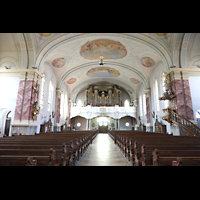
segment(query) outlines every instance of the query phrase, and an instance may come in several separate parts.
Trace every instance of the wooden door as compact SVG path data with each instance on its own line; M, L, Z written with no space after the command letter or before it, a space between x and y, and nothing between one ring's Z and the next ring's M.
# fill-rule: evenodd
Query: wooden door
M108 133L108 126L99 126L99 133Z

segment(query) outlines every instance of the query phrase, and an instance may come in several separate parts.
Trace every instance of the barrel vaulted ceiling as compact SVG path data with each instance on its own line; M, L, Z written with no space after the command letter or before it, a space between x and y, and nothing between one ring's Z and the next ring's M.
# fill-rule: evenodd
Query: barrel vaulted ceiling
M175 64L183 67L190 66L194 67L200 63L200 55L196 52L199 47L197 42L200 38L199 34L167 33L24 33L0 33L0 69L6 65L12 68L32 68L32 66L36 66L40 72L44 72L44 68L53 70L57 77L57 88L62 88L63 84L67 85L69 93L73 99L81 91L86 88L91 84L115 84L127 91L132 99L137 95L138 89L142 83L145 89L150 87L149 83L150 77L157 68L161 68L165 71L168 71L170 66ZM104 65L99 65L100 55L104 58Z

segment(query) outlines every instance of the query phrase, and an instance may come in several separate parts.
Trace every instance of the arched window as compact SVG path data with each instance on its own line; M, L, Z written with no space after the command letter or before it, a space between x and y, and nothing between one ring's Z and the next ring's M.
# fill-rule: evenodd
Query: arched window
M64 115L65 119L68 113L68 101L67 94L65 94L64 105Z
M128 100L125 100L124 102L124 106L127 107L131 106L130 105Z
M165 77L163 72L162 74L161 81L162 87L162 91L163 93L166 92L167 87L166 86ZM164 100L163 103L164 108L167 108L169 105L169 101L168 100Z
M145 116L146 114L146 96L147 95L143 94L143 110Z
M140 112L140 116L143 116L143 107L142 96L141 94L139 98Z
M48 111L51 111L52 107L53 99L53 86L52 81L50 81L49 86L49 90L48 103Z
M64 94L62 92L61 97L60 110L61 117L65 116L64 115Z
M156 110L159 111L160 111L159 100L159 95L158 91L159 93L158 88L158 82L156 78L154 84L155 98Z
M45 74L43 74L43 77L41 81L41 88L40 92L41 90L40 95L40 108L42 109L43 108L44 100L44 92L45 80L46 76L45 78Z
M79 99L77 103L77 107L82 107L82 101Z

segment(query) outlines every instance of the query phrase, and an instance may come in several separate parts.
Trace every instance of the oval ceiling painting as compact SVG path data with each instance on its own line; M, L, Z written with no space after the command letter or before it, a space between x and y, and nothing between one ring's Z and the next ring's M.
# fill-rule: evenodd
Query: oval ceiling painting
M52 65L56 68L60 68L64 66L66 62L64 58L62 57L58 58L57 58L52 61Z
M42 36L47 36L51 35L51 33L38 33Z
M101 55L102 55L104 59L118 59L122 58L126 56L127 52L124 46L119 42L111 40L103 39L101 40L96 40L88 42L84 45L82 47L80 52L81 56L87 59L93 60L94 59L99 59Z
M107 67L95 67L97 68L93 68L88 71L86 75L90 77L116 77L120 76L120 72L113 68Z
M72 84L76 82L76 78L72 78L68 80L67 83L68 84Z
M130 80L133 84L137 84L141 82L135 78L130 78Z
M160 36L164 36L168 34L169 33L155 33Z
M154 64L155 66L155 62L152 58L148 57L143 57L140 61L142 65L148 68L153 66Z

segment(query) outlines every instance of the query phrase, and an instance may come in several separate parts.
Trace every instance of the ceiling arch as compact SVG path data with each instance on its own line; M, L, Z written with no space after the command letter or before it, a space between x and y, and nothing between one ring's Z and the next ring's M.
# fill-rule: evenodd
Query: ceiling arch
M96 33L65 33L67 34L62 34L55 38L54 38L49 42L45 45L43 47L40 51L36 57L35 64L38 68L39 69L41 68L44 61L48 55L49 54L54 50L60 46L69 42L74 41L81 38L85 38L98 36L101 40L102 39L108 36L116 37L120 39L121 38L126 38L143 44L151 48L157 52L162 58L164 63L168 69L172 64L172 59L170 55L170 53L164 45L157 40L154 39L154 38L141 33L127 33L129 34L121 33L100 33L102 34Z
M121 68L123 69L121 70L125 69L129 70L135 74L143 81L146 88L150 87L149 86L148 80L147 79L141 72L134 68L130 66L126 65L125 64L111 61L107 61L106 64L108 66L115 66L115 67L117 66ZM78 72L78 70L90 67L90 66L94 66L98 67L99 66L99 62L97 61L93 61L95 62L89 62L75 67L65 73L60 80L58 84L59 89L67 78L74 72Z
M132 33L66 33L53 36L48 40L43 42L45 45L39 50L37 52L35 64L41 72L45 63L52 68L57 76L57 87L62 88L65 83L71 96L77 87L84 88L82 87L93 83L97 80L107 80L115 85L117 82L120 87L125 86L132 93L137 96L137 92L139 85L144 84L144 88L147 89L150 87L149 80L151 73L154 69L162 63L163 68L167 71L172 64L170 50L159 39L157 40L152 34ZM114 49L115 54L123 52L122 56L119 55L110 57L104 54L105 59L104 60L105 65L101 66L101 70L105 70L104 77L87 76L87 72L94 69L96 70L100 70L99 61L98 57L101 50L97 48L96 52L92 52L90 46L91 42L96 42L97 46L104 42L104 43L108 43L109 48L113 50ZM86 48L83 50L91 51L93 54L98 52L98 56L86 57L82 56L81 51L82 47ZM116 77L106 73L108 70L113 70L119 74ZM49 37L47 36L43 38Z

